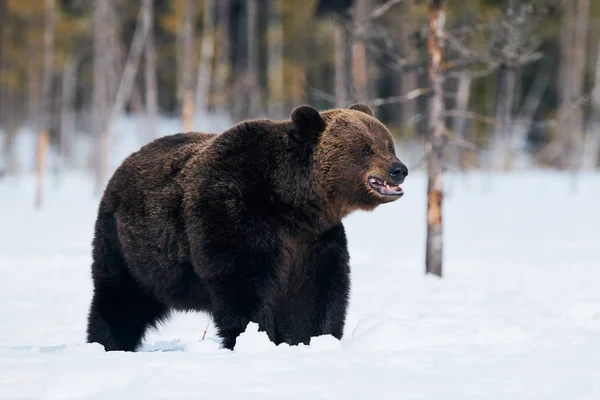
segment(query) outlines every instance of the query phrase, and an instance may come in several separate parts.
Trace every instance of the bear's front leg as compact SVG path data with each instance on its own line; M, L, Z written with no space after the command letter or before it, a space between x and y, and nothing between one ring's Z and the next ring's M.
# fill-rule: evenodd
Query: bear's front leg
M248 276L234 274L221 278L209 286L213 300L212 316L222 342L223 347L233 351L237 338L246 328L249 322L253 321L257 322L262 330L266 331L269 337L273 340L273 326L269 321L268 314L269 287L259 279ZM238 270L242 269L248 266L239 266Z
M259 246L252 246L253 251L248 251L248 247L244 243L240 245L243 240L237 240L237 247L222 243L217 244L214 237L204 245L202 256L197 259L195 269L207 287L211 301L210 311L222 342L223 347L232 350L235 346L237 337L244 331L251 320L258 323L262 330L265 330L270 338L274 337L270 311L275 292L276 270L275 256L269 249Z
M340 224L326 232L308 246L304 247L301 253L297 255L299 263L294 263L289 276L288 288L286 296L278 307L276 319L276 329L278 340L293 345L301 343L309 344L312 337L330 334L338 339L342 338L345 323L350 287L350 280L349 257L344 229Z
M315 269L317 297L316 298L315 317L311 332L311 337L330 334L340 340L343 335L350 292L350 277L349 254L347 248L347 241L343 225L341 223L322 235L319 241L313 246L307 261L310 267Z

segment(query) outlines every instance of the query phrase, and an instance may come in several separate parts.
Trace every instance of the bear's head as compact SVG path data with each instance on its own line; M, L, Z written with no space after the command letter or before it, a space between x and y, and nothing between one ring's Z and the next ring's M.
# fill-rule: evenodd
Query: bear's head
M292 113L295 139L311 145L313 174L325 196L332 206L341 210L344 215L358 209L371 210L381 204L392 202L403 196L404 192L401 186L408 174L408 169L396 156L393 137L385 125L375 118L369 106L362 104L355 104L346 109L336 109L320 112L308 105L297 107Z

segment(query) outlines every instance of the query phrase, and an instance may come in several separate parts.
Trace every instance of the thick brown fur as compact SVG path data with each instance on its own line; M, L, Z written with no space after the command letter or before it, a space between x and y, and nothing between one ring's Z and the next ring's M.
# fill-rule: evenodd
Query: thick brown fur
M311 337L327 334L342 338L350 287L349 253L342 218L356 210L371 210L394 199L378 195L365 183L371 174L388 178L390 167L401 165L400 183L408 172L395 155L392 136L366 105L354 105L349 108L320 112L309 106L297 107L287 121L253 120L241 122L221 134L182 133L155 140L127 158L110 179L100 203L95 229L92 272L94 291L88 322L87 342L99 342L108 350L136 351L148 328L167 318L170 310L205 311L211 315L226 348L233 349L238 336L252 320L276 343L309 343Z

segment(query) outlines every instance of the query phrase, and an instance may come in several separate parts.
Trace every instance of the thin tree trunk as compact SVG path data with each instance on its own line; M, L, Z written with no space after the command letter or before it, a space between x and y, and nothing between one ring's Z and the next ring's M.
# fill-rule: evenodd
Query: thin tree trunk
M600 47L599 45L596 59L595 74L594 78L595 80L592 98L593 111L592 116L592 125L586 133L582 163L582 167L585 169L592 170L597 168L600 164Z
M534 81L525 98L521 107L521 111L515 121L514 127L511 131L509 150L509 168L513 168L518 158L526 156L525 150L527 133L534 119L535 114L541 103L544 94L550 81L550 68L547 67L536 73Z
M426 273L442 276L443 244L442 213L443 185L443 143L444 121L444 96L443 89L444 77L440 70L443 55L445 14L443 8L443 0L431 0L429 12L429 23L428 46L429 62L428 69L430 85L432 92L429 99L428 110L428 128L426 146L426 152L428 172L427 242L426 240Z
M259 54L260 49L259 45L258 30L258 0L247 0L247 7L248 53L248 83L249 97L249 115L253 117L257 116L260 112L261 93L259 83L259 75L260 71Z
M236 29L231 36L231 50L233 54L232 93L230 100L230 114L236 122L248 116L248 105L249 101L248 90L246 81L248 61L248 23L247 12L248 4L245 2L245 13L241 12L237 13L231 28Z
M194 0L187 0L187 5L182 35L183 59L183 69L182 73L183 91L182 109L181 112L183 123L183 128L184 132L188 132L192 131L194 116L194 103L193 78L192 74L193 66L193 48L194 28L193 24L195 12L194 4Z
M95 142L94 154L95 164L95 174L96 178L95 187L95 194L101 194L107 177L108 169L108 137L107 120L109 116L109 73L108 68L111 64L111 50L108 45L108 41L106 27L111 25L108 19L110 3L106 0L96 0L94 11L94 25L93 62L94 66L93 81L93 97L92 101L93 105L93 127Z
M353 97L353 101L358 102L363 102L369 99L368 86L368 63L365 43L363 39L366 33L366 28L365 23L367 15L371 8L371 0L356 0L354 8L354 19L355 33L359 38L353 41L352 50L352 74L354 79L353 84L354 90Z
M44 182L45 162L48 151L50 138L49 137L49 130L44 128L38 136L36 151L36 183L35 208L41 208L43 195Z
M284 86L283 48L283 27L278 2L275 0L269 0L269 6L268 29L268 70L269 80L268 84L269 88L269 116L276 119L283 118Z
M586 67L588 25L590 6L590 0L577 0L576 26L575 30L574 47L575 61L572 69L575 92L573 96L575 102L583 96ZM580 168L583 150L583 145L585 137L584 134L583 111L579 107L575 114L571 142L571 151L569 163L570 168L575 175ZM574 185L576 180L573 180Z
M346 28L344 20L340 17L334 23L334 40L335 74L335 99L337 108L343 108L347 106L350 101L352 91L350 90L351 86L347 83L352 80L351 73L351 66L352 54L350 45L351 41L349 33Z
M17 131L17 125L16 106L13 98L11 98L9 88L5 84L0 86L0 113L1 117L0 121L4 134L4 138L0 143L0 154L4 159L4 165L0 164L0 172L11 174L18 172L18 164L14 149L14 144ZM4 22L6 19L6 2L0 0L0 74L7 73L10 69L9 60L7 56L6 45L12 39L12 35L8 35L8 30Z
M457 115L453 120L453 130L460 139L465 139L465 129L466 123L465 112L467 111L470 97L470 90L472 81L472 77L468 69L460 72L458 80L458 84L456 102L456 108L458 111ZM467 166L469 157L468 155L470 151L461 146L455 146L457 155L455 160L460 167L461 170L465 170Z
M558 113L559 127L561 133L561 146L554 145L549 149L550 156L560 167L570 169L574 171L578 168L581 146L583 138L582 111L578 108L574 108L574 104L582 95L582 91L585 68L587 24L590 0L573 0L564 3L563 20L561 24L560 51L561 51L560 72L558 80L560 105Z
M512 108L514 100L515 84L515 70L510 67L503 67L500 71L500 82L498 92L497 100L496 119L503 123L495 125L491 151L492 155L492 167L504 170L507 166L508 160L508 152L509 138L511 134L512 124Z
M400 56L406 61L412 63L416 62L416 58L419 53L415 49L411 39L417 28L413 14L413 7L410 2L403 1L399 6L401 13L395 37L400 49ZM395 120L403 130L408 128L410 134L415 134L416 124L415 120L418 113L417 100L411 100L401 104ZM419 73L415 70L411 71L401 70L396 79L397 84L396 93L408 93L418 88Z
M196 91L196 113L200 115L204 115L208 113L209 105L209 101L210 87L212 75L212 69L215 46L215 4L214 0L205 0L202 40L200 59L198 69L198 79Z
M110 127L110 123L120 116L124 109L125 105L131 94L133 87L140 60L144 50L145 45L152 21L152 8L151 0L149 5L145 3L149 0L145 0L145 2L140 9L138 17L137 23L132 42L126 62L119 84L108 124Z
M75 116L74 106L76 83L76 62L73 57L69 57L64 63L62 77L61 100L60 130L59 137L59 152L62 162L62 166L70 165L72 154L72 143L74 130Z
M144 53L145 59L145 82L146 96L145 96L148 125L148 141L154 140L157 136L158 98L156 63L156 57L154 37L154 19L153 0L144 0L142 6L145 10L144 14L147 19L148 28L148 35L145 44L145 49Z
M27 112L27 119L37 125L40 113L39 106L40 108L40 77L39 70L34 60L37 56L39 50L34 40L30 38L28 45L27 79L28 98L27 99L28 103Z
M230 26L231 0L218 0L217 5L218 20L217 29L218 34L216 39L217 47L217 56L215 76L215 104L218 111L223 112L230 112L230 97L232 81L231 80L231 70L232 72L230 53L230 46L232 39L231 37Z
M54 40L55 14L55 0L45 0L44 33L43 37L44 47L44 64L42 88L40 123L38 127L40 131L38 139L39 146L43 148L38 147L37 168L37 182L35 202L35 207L39 209L42 205L45 163L45 156L49 142L49 133L51 122L51 104L53 73Z
M5 24L6 4L4 1L0 1L0 76L4 76L5 66L5 60L4 43L6 39L5 36ZM5 105L4 103L6 90L6 85L2 82L0 82L0 126L5 128L6 120L5 121L6 114L4 109Z

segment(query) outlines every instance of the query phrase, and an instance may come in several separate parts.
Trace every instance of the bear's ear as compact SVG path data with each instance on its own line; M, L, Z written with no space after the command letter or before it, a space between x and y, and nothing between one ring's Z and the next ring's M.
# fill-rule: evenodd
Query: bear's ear
M297 130L303 134L307 133L311 136L319 136L325 129L325 121L316 109L307 105L303 105L294 109L291 116L293 123Z
M359 111L371 116L375 115L374 114L373 111L368 105L360 103L356 104L354 104L349 107L349 109Z

